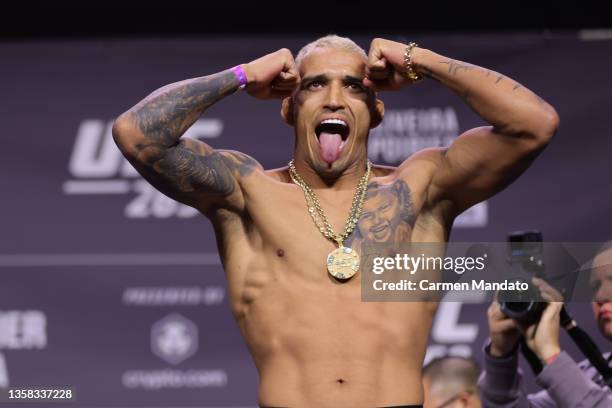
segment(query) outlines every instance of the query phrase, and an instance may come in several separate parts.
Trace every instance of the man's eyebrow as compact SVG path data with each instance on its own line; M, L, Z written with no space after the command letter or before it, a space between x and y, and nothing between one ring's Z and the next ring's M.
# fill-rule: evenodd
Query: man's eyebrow
M327 76L324 74L320 74L318 75L312 76L303 78L301 82L304 83L308 83L314 81L325 81L327 80Z
M351 82L362 83L363 79L363 77L359 77L348 75L347 74L344 78L344 81L347 82Z
M306 77L302 79L302 82L310 82L316 80L320 81L324 81L328 80L328 78L326 74L318 74L318 75ZM345 75L343 79L344 82L355 82L360 83L363 81L363 77L359 77L350 75Z

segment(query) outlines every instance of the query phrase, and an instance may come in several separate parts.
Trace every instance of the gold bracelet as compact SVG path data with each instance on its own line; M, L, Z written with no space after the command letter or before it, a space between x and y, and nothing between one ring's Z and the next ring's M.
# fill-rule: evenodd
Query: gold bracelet
M408 78L413 81L417 81L423 78L416 73L412 64L412 51L414 47L418 47L418 44L414 42L410 42L405 49L404 58L406 72L405 73Z

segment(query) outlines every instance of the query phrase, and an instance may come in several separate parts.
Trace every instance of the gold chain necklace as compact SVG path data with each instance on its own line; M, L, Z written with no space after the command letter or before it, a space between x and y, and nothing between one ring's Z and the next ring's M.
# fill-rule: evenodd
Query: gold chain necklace
M371 164L368 159L366 172L359 182L353 199L348 219L341 234L336 234L323 210L315 193L305 181L299 176L293 158L289 163L289 173L291 178L294 183L301 187L304 193L308 210L316 226L325 237L336 242L338 247L327 255L327 268L329 273L334 277L338 279L345 280L350 278L358 271L360 261L359 256L356 251L343 245L344 242L355 228L361 215L364 200L371 171Z

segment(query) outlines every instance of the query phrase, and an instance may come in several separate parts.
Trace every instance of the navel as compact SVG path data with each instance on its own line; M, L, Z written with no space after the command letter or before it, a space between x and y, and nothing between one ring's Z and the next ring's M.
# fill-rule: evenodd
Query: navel
M276 253L278 257L284 257L285 254L283 249L279 248L280 249L277 249Z

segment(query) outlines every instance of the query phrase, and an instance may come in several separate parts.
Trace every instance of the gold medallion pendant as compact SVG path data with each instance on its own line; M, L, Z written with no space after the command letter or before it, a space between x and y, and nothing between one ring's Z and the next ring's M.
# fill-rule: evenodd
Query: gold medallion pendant
M356 251L347 247L341 246L328 254L327 259L327 268L330 275L339 280L345 280L350 278L356 274L359 269L360 261L359 256Z
M316 195L312 189L301 177L298 173L293 160L291 160L288 167L290 176L293 182L299 186L303 190L306 201L307 210L313 220L316 227L326 238L336 242L338 248L328 254L326 262L328 271L330 275L339 280L347 280L356 274L359 269L360 263L360 258L356 251L343 245L344 242L356 227L361 215L362 210L368 183L371 172L371 163L366 159L366 170L363 176L358 183L355 194L353 198L349 216L345 225L343 232L339 234L335 233L327 217L324 212Z

